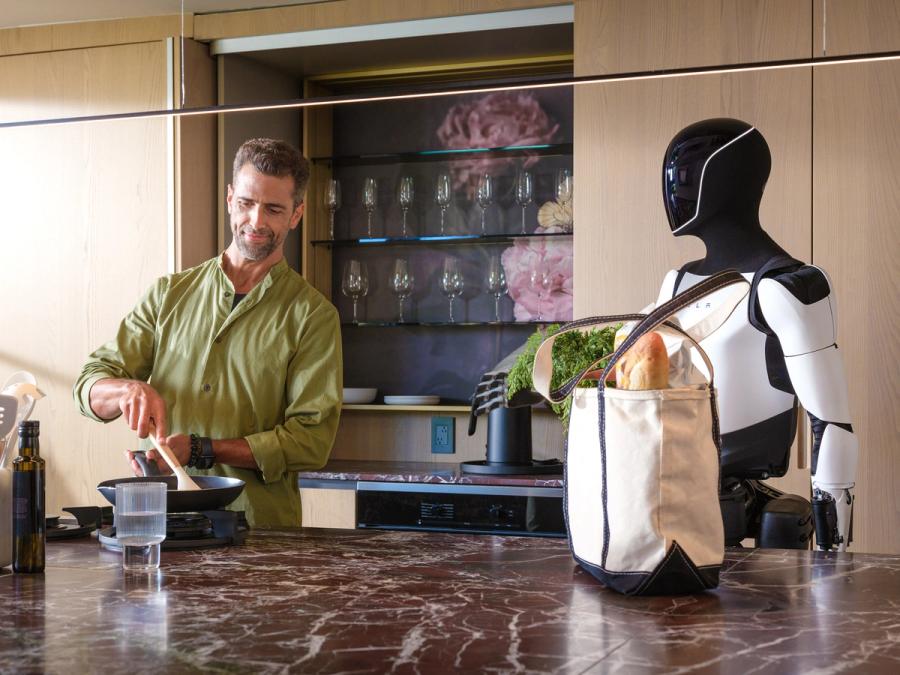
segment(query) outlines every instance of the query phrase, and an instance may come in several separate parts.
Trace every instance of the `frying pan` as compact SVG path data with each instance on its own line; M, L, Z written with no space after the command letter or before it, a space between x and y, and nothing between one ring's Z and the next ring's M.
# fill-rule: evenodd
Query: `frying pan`
M215 476L192 476L202 490L196 491L177 491L177 479L174 475L160 476L155 462L146 460L143 454L135 452L135 458L144 470L145 476L114 479L101 482L97 488L107 501L115 506L116 494L115 484L133 482L165 482L167 486L167 513L208 511L223 508L239 496L245 485L244 481L235 478Z

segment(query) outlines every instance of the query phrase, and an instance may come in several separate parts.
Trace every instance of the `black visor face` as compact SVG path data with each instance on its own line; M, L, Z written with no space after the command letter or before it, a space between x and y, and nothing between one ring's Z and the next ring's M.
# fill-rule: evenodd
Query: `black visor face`
M666 209L671 230L675 231L696 216L700 196L702 172L707 160L719 149L733 139L734 135L714 134L704 135L692 135L686 138L673 140L666 155L663 170L663 188Z

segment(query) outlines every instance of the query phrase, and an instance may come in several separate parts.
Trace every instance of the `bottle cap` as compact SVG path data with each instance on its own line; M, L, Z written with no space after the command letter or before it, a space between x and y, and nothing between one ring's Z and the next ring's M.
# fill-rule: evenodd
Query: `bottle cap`
M39 421L35 420L28 420L20 423L18 429L20 435L24 435L27 434L31 435L39 433Z

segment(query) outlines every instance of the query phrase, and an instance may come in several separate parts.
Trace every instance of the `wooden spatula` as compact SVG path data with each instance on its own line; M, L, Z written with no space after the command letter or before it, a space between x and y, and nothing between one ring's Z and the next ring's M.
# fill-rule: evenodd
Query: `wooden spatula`
M180 491L202 490L196 483L184 470L175 458L175 456L171 449L165 444L161 443L156 437L155 433L150 433L149 437L153 445L172 470L177 479L177 489Z

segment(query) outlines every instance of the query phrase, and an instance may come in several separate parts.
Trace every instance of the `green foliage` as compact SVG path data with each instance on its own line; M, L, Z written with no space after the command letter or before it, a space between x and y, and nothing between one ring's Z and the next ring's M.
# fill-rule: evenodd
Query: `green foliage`
M553 346L553 373L551 379L551 389L557 388L599 359L603 359L598 367L602 369L606 366L608 360L603 358L612 354L615 334L622 324L618 324L599 329L594 329L587 332L571 331L559 337ZM536 352L540 345L546 338L559 332L561 325L552 323L542 331L538 329L527 341L524 350L510 370L507 379L507 396L511 397L519 391L533 389L532 372ZM562 404L550 404L567 429L571 405L571 395ZM584 380L578 385L582 387L597 387L596 380Z

